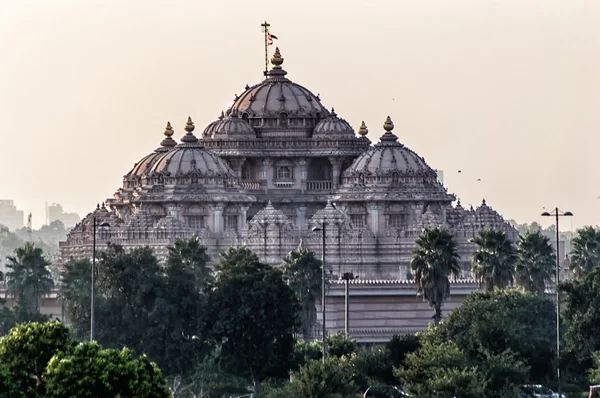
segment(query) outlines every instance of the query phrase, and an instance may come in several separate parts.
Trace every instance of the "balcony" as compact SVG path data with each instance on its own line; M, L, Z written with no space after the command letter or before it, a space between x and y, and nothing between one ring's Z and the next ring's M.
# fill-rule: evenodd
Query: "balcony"
M264 188L264 182L262 181L241 181L240 185L243 189L250 190L263 190Z
M332 188L332 181L307 181L307 191L330 191Z

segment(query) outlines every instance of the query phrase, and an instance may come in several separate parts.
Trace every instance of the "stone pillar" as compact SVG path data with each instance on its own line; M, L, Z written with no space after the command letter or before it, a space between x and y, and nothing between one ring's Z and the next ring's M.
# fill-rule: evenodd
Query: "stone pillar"
M340 175L342 163L342 159L334 157L329 157L329 160L332 166L332 178L333 182L332 187L334 189L338 189L340 185Z
M299 204L296 208L296 219L295 223L297 228L301 235L305 232L304 229L305 226L307 221L306 218L306 205L304 204Z
M241 235L244 236L246 235L247 225L247 212L249 208L249 206L245 205L240 205L240 207L241 213L238 221L239 223L239 230Z
M380 227L381 205L377 203L369 205L367 210L368 214L368 221L371 228L373 232L376 236L379 235ZM381 227L385 228L385 224Z
M260 175L260 179L264 184L265 189L273 188L273 171L271 166L273 162L272 163L272 159L266 158L261 160Z
M216 204L211 207L211 209L213 213L213 231L216 233L222 233L224 230L223 214L224 204Z
M296 164L298 165L299 171L299 178L296 178L296 184L301 188L302 192L306 192L306 186L308 171L308 162L305 158L301 158L297 160Z

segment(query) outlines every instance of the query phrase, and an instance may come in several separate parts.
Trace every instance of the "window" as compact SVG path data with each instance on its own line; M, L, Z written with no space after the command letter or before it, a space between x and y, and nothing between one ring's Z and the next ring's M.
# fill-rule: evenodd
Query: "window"
M236 215L226 215L225 218L225 229L236 230L237 232L238 226L238 216Z
M195 230L199 230L205 228L205 216L189 216L188 219L188 225L191 229Z
M388 226L392 228L399 229L403 228L405 225L406 218L405 214L390 214L388 217Z
M277 179L280 180L291 180L292 178L292 174L291 167L289 166L279 166L277 169Z
M245 165L242 168L242 177L241 175L242 180L247 180L245 181L251 180L251 170L249 166Z
M353 225L354 226L360 228L364 227L365 225L365 216L362 214L352 214L351 217L351 221Z

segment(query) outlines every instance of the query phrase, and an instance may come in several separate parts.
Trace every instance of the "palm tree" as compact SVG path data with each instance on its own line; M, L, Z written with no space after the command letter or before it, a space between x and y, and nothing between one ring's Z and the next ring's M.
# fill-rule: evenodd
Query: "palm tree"
M41 248L34 246L31 242L27 242L24 246L15 250L15 255L7 257L8 262L6 266L9 271L5 274L6 282L6 295L15 298L16 305L21 309L31 313L39 313L40 301L41 296L49 294L54 285L49 268L51 262L47 261Z
M503 289L514 282L515 264L517 257L515 248L512 242L509 240L504 231L498 230L484 230L479 232L479 235L471 240L477 245L477 250L473 253L472 262L472 272L479 283L480 287L486 290L493 290L495 286Z
M172 267L181 266L191 270L196 277L196 281L199 287L205 284L211 277L211 270L206 266L210 259L206 252L206 247L202 245L197 235L193 235L189 239L179 238L176 239L173 246L168 248L168 254L166 262L168 267Z
M320 297L322 273L322 262L315 257L315 253L309 250L300 242L298 248L290 252L283 260L284 276L290 286L295 293L301 305L301 333L304 339L308 339L312 334L317 319L316 300Z
M72 259L64 265L64 268L61 273L61 282L59 296L61 298L66 316L71 320L71 325L76 335L81 339L89 331L91 308L91 261L87 258L82 259ZM100 295L96 294L96 300L100 300Z
M435 313L433 317L435 323L438 324L442 317L442 308L443 302L450 296L450 286L449 279L450 273L457 277L460 272L460 268L459 261L460 257L457 252L457 247L452 235L447 229L442 229L437 227L432 229L425 229L416 241L417 247L414 252L410 264L412 273L417 284L418 294L422 294L424 298L428 301L429 305L435 309Z
M546 283L552 281L553 269L555 265L555 254L549 238L543 235L540 230L528 230L525 235L519 235L519 241L517 247L516 278L518 284L526 290L535 294L542 295L545 290Z
M572 270L577 277L581 277L589 272L596 267L600 265L600 231L590 226L588 226L581 229L577 230L577 235L572 241L572 249L570 255L570 270Z

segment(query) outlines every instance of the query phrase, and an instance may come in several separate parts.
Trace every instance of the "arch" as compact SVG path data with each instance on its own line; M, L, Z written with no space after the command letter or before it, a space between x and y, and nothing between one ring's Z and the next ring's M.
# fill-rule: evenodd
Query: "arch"
M307 175L307 181L332 181L332 166L330 162L327 158L313 158L308 166Z
M288 114L285 112L281 112L279 115L278 123L280 127L287 126L288 124Z

